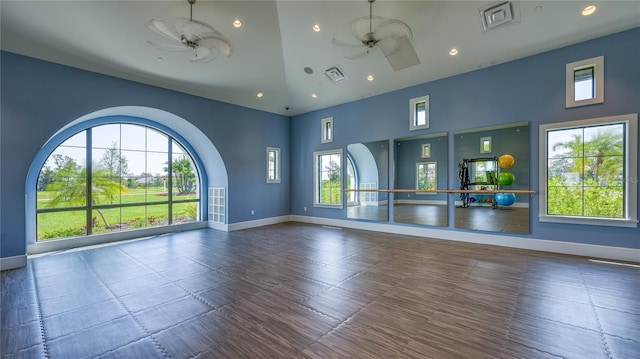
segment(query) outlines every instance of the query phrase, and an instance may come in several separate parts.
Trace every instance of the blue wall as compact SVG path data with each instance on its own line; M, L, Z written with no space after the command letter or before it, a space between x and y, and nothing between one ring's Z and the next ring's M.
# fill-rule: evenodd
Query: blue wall
M0 161L0 257L7 257L25 254L25 184L29 167L41 147L60 129L70 122L92 112L118 106L143 106L160 109L188 120L210 139L220 153L228 173L228 224L290 214L346 219L346 209L313 208L313 152L345 147L350 143L379 141L440 132L453 132L459 130L519 122L530 122L530 187L538 189L538 126L542 124L640 112L640 27L632 30L519 60L361 100L289 118L93 73L4 52L0 53L1 86ZM541 223L537 220L538 200L531 200L531 234L521 236L526 238L565 241L633 248L639 248L640 229ZM605 104L565 109L565 63L605 55ZM430 95L431 128L424 130L409 132L409 99ZM267 146L280 147L282 151L282 183L265 184L265 151ZM334 117L334 143L320 144L320 120L327 117ZM456 168L453 141L449 141L448 168ZM449 174L448 188L458 188L457 177ZM394 146L389 146L389 156L394 159ZM199 156L206 162L206 153Z
M107 108L122 106L143 106L160 109L188 120L209 138L221 155L226 167L228 178L228 224L289 214L289 162L290 150L289 145L290 121L288 117L250 109L97 74L9 53L1 52L1 79L0 188L0 256L7 257L25 254L25 185L29 167L43 145L59 130L70 122L87 114ZM281 148L282 182L278 184L266 184L266 146ZM207 162L207 153L199 153L203 162ZM250 215L253 208L255 215Z
M529 141L530 189L539 189L539 158L538 127L542 124L634 113L640 112L640 34L640 28L631 30L545 53L377 96L293 117L291 127L292 168L291 209L293 214L342 219L346 217L346 211L338 209L313 208L312 173L311 167L313 151L343 148L350 143L399 138L447 131L452 139L455 131L527 121L530 125ZM640 248L640 229L543 223L538 220L538 198L534 197L530 203L531 233L521 237L633 248ZM605 57L605 103L565 109L565 64L602 55ZM430 95L430 129L409 132L409 99ZM333 116L334 126L334 143L320 144L319 137L320 119ZM449 169L458 168L454 155L454 141L449 141ZM449 173L448 189L460 188L457 176ZM449 217L454 218L453 208L449 209ZM451 221L449 230L456 231L452 226L455 221Z

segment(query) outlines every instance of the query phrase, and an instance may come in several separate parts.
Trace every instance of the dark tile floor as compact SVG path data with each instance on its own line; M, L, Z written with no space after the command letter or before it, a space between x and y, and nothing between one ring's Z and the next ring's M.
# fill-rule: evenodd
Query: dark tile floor
M640 268L590 262L582 258L471 244L291 223L227 233L207 229L160 236L143 240L31 258L25 268L1 272L1 353L3 358L379 358L640 358Z

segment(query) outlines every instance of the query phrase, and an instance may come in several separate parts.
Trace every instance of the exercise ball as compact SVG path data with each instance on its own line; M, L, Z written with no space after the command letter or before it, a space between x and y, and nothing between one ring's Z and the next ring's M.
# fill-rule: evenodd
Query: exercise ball
M498 183L503 186L507 186L511 185L514 181L515 180L515 176L510 172L503 172L499 174L498 179Z
M498 205L504 206L508 206L512 205L515 201L516 197L514 193L496 193L495 196L495 200Z
M508 168L512 167L515 162L515 161L514 157L508 154L507 154L500 156L498 159L498 163L501 168Z

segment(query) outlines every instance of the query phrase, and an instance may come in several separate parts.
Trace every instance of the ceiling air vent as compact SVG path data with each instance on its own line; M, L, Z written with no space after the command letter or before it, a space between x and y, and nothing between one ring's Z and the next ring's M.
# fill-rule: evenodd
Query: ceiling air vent
M483 32L487 32L510 24L520 22L520 15L518 3L517 1L498 1L484 6L479 9L483 28Z
M344 72L339 66L335 65L335 66L329 68L324 71L324 73L329 79L331 83L335 83L345 79L347 79L347 77Z

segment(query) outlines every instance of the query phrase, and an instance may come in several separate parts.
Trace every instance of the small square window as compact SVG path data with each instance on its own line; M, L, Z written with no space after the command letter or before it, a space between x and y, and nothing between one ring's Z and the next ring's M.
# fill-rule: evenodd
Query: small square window
M418 98L410 99L410 130L417 130L422 129L429 128L430 124L429 111L429 95Z
M601 56L585 60L566 64L566 108L593 104L604 103L604 57Z
M333 119L331 116L330 118L326 118L321 121L322 130L321 143L329 143L333 142Z
M422 144L422 150L421 157L424 158L429 158L431 157L431 153L430 144Z
M492 151L492 140L491 136L486 136L488 137L481 137L480 142L480 153L491 153Z

